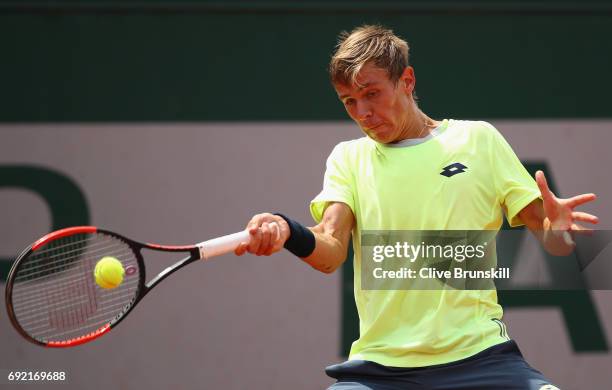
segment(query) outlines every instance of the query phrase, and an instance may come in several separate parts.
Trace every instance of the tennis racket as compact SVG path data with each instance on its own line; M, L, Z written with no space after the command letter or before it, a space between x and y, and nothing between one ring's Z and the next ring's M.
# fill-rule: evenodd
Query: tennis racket
M179 269L199 259L206 259L231 252L242 242L249 242L249 234L247 230L188 246L169 246L138 242L109 231L90 226L79 226L55 231L39 239L21 253L12 266L7 280L5 300L10 320L18 332L30 342L47 347L71 347L91 341L107 333L124 319L144 296L161 281ZM103 288L96 283L94 273L97 262L105 256L111 256L120 261L125 271L122 283L113 289ZM144 248L158 251L187 253L188 256L167 268L147 282L145 265L142 253Z

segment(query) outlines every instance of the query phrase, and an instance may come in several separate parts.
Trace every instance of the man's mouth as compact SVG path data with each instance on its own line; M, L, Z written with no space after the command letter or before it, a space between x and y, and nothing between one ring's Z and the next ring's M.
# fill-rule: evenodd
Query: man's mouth
M380 124L368 125L364 125L364 128L368 130L374 130L383 125L381 124L383 123L378 123Z

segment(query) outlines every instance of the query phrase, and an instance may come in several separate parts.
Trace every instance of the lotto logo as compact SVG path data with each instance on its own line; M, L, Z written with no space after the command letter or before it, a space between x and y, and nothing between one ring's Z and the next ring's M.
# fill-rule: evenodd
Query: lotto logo
M443 168L443 171L439 174L447 177L451 177L457 174L464 172L467 168L466 166L460 163L454 163Z

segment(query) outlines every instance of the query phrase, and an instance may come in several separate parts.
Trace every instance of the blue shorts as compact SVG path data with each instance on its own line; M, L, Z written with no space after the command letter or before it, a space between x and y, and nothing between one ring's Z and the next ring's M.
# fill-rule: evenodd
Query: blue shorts
M452 363L418 368L409 368L387 367L373 362L360 360L353 360L327 367L326 374L338 381L327 390L467 390L551 390L558 389L538 371L528 365L515 342L511 340L486 349L475 355Z

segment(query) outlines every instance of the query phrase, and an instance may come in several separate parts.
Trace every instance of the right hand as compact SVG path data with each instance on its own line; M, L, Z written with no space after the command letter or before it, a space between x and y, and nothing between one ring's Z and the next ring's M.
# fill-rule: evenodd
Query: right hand
M290 230L288 224L282 217L268 213L254 215L246 227L250 235L250 241L241 243L235 250L235 254L240 256L247 252L254 254L258 256L264 255L268 256L281 250L290 235Z

